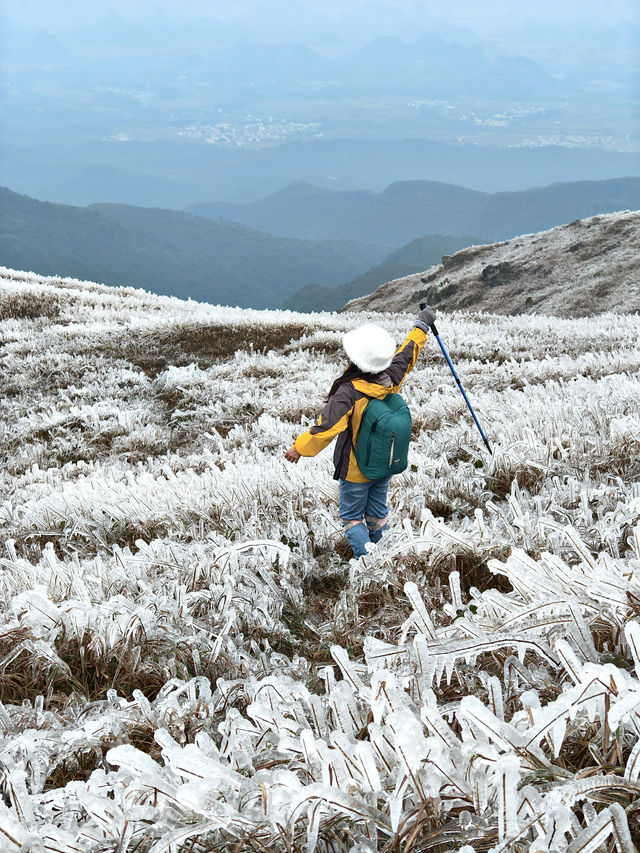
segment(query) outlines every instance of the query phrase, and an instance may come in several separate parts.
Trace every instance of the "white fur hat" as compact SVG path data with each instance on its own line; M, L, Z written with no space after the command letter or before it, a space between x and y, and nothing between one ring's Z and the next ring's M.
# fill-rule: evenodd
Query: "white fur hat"
M377 373L385 370L391 363L396 347L394 340L386 330L374 324L365 324L346 333L343 338L343 347L351 362L366 373Z

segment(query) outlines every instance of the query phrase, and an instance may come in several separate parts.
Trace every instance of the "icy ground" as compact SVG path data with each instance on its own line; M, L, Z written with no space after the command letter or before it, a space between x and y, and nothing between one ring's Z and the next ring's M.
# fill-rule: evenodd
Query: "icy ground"
M292 467L281 458L285 447L315 417L330 381L341 370L340 337L364 316L242 311L0 270L0 597L0 849L10 851L193 851L283 851L372 853L376 851L626 851L640 844L640 317L617 314L577 320L471 314L440 315L438 328L496 453L489 458L436 344L430 339L404 390L416 422L409 469L392 481L392 532L368 557L348 563L340 542L329 451ZM411 315L374 315L401 341L411 324Z

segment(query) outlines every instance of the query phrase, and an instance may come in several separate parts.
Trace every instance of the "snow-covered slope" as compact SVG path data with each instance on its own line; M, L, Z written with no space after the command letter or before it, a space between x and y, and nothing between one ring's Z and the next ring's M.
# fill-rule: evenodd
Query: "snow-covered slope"
M596 216L542 232L518 237L505 242L468 248L444 258L442 264L422 273L408 276L383 284L373 293L348 303L344 310L404 311L416 309L422 301L445 310L480 310L503 314L537 313L565 317L580 317L608 311L633 313L640 310L640 210Z
M281 453L318 410L331 379L341 370L340 335L363 319L363 314L311 315L230 309L3 270L0 274L0 624L0 848L4 851L322 851L625 851L639 844L640 761L640 317L608 313L590 321L455 313L439 318L439 329L495 451L489 458L436 345L430 340L403 389L416 424L409 469L391 483L391 532L369 556L347 565L343 557L329 453L288 466ZM412 315L386 314L376 317L400 342Z

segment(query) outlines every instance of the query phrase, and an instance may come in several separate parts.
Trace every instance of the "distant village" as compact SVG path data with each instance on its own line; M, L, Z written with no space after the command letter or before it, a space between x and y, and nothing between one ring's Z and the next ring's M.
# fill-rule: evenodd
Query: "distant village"
M191 125L178 132L179 137L196 140L210 144L243 148L254 148L282 142L293 137L304 135L322 136L320 123L312 122L294 122L269 116L263 117L247 115L243 121L236 122L202 123Z

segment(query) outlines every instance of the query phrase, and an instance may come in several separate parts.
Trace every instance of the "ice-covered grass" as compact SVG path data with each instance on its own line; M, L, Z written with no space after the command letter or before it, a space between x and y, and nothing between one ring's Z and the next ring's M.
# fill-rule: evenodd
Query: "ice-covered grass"
M496 452L489 457L433 339L404 387L415 420L410 468L391 482L392 525L388 537L363 560L349 563L339 534L329 451L292 467L281 456L293 437L311 422L341 364L340 335L364 317L225 309L102 286L4 271L0 283L1 468L0 541L0 849L43 851L352 851L626 851L640 844L640 318L616 314L578 320L482 315L441 316L438 328ZM375 315L401 342L410 316Z

